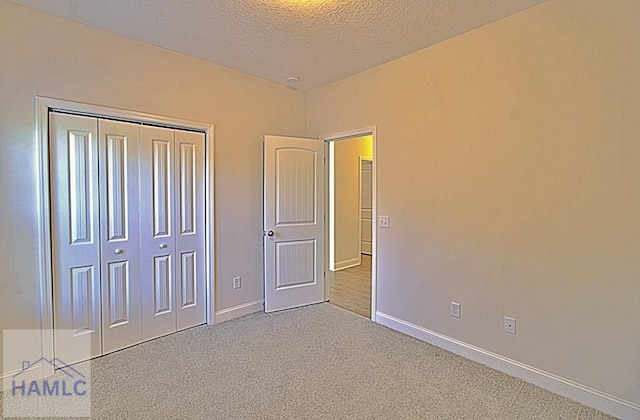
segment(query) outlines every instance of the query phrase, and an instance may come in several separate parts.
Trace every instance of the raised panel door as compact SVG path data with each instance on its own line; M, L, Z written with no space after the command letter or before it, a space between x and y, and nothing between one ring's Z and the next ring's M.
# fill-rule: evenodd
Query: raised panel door
M175 203L175 162L174 129L143 126L140 130L140 207L142 216L140 226L142 285L143 336L144 340L175 332L177 328L175 289L176 276L175 237L176 228Z
M176 251L175 255L176 265L176 286L177 326L178 330L202 324L206 321L205 253L204 199L205 195L204 174L204 158L205 154L204 133L175 130L175 187L176 195L175 199Z
M318 140L270 136L265 136L264 151L264 207L265 291L265 311L270 312L324 301L324 143Z
M55 355L64 363L74 363L102 354L100 299L100 243L97 120L89 117L50 113L50 151L52 231L53 310L55 334ZM88 340L90 348L89 355L83 347Z
M139 125L130 123L107 120L99 120L100 175L101 245L101 274L103 346L103 352L106 353L124 348L142 341L139 223Z

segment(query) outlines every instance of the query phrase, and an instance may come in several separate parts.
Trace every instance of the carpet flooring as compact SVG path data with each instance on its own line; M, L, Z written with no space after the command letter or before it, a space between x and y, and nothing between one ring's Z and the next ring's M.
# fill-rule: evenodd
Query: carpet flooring
M320 304L271 314L257 313L213 326L202 326L151 341L95 359L91 363L91 400L92 418L100 419L444 419L611 419L602 413L443 350L376 324L364 318L330 304Z

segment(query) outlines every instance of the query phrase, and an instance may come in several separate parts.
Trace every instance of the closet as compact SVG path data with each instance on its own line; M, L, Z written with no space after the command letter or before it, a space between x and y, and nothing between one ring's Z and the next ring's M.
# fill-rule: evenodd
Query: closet
M55 356L67 363L79 362L73 347L81 340L91 340L91 358L205 322L204 133L101 118L51 112L49 118L50 156L54 342Z

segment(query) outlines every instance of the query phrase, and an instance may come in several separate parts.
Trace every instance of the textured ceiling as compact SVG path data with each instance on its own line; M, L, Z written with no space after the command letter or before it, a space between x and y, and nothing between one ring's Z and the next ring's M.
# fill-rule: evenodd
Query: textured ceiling
M283 84L287 84L307 90L325 85L426 47L541 3L545 0L58 0L10 0L16 3L211 62ZM287 76L300 76L300 82L287 83Z

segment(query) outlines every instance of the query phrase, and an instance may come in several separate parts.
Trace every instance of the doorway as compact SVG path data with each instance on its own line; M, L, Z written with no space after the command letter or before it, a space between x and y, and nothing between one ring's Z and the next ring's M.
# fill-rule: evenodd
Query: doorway
M326 138L328 151L328 254L326 296L331 303L350 311L375 320L375 231L374 227L375 213L374 130L364 130L359 132L340 134Z

